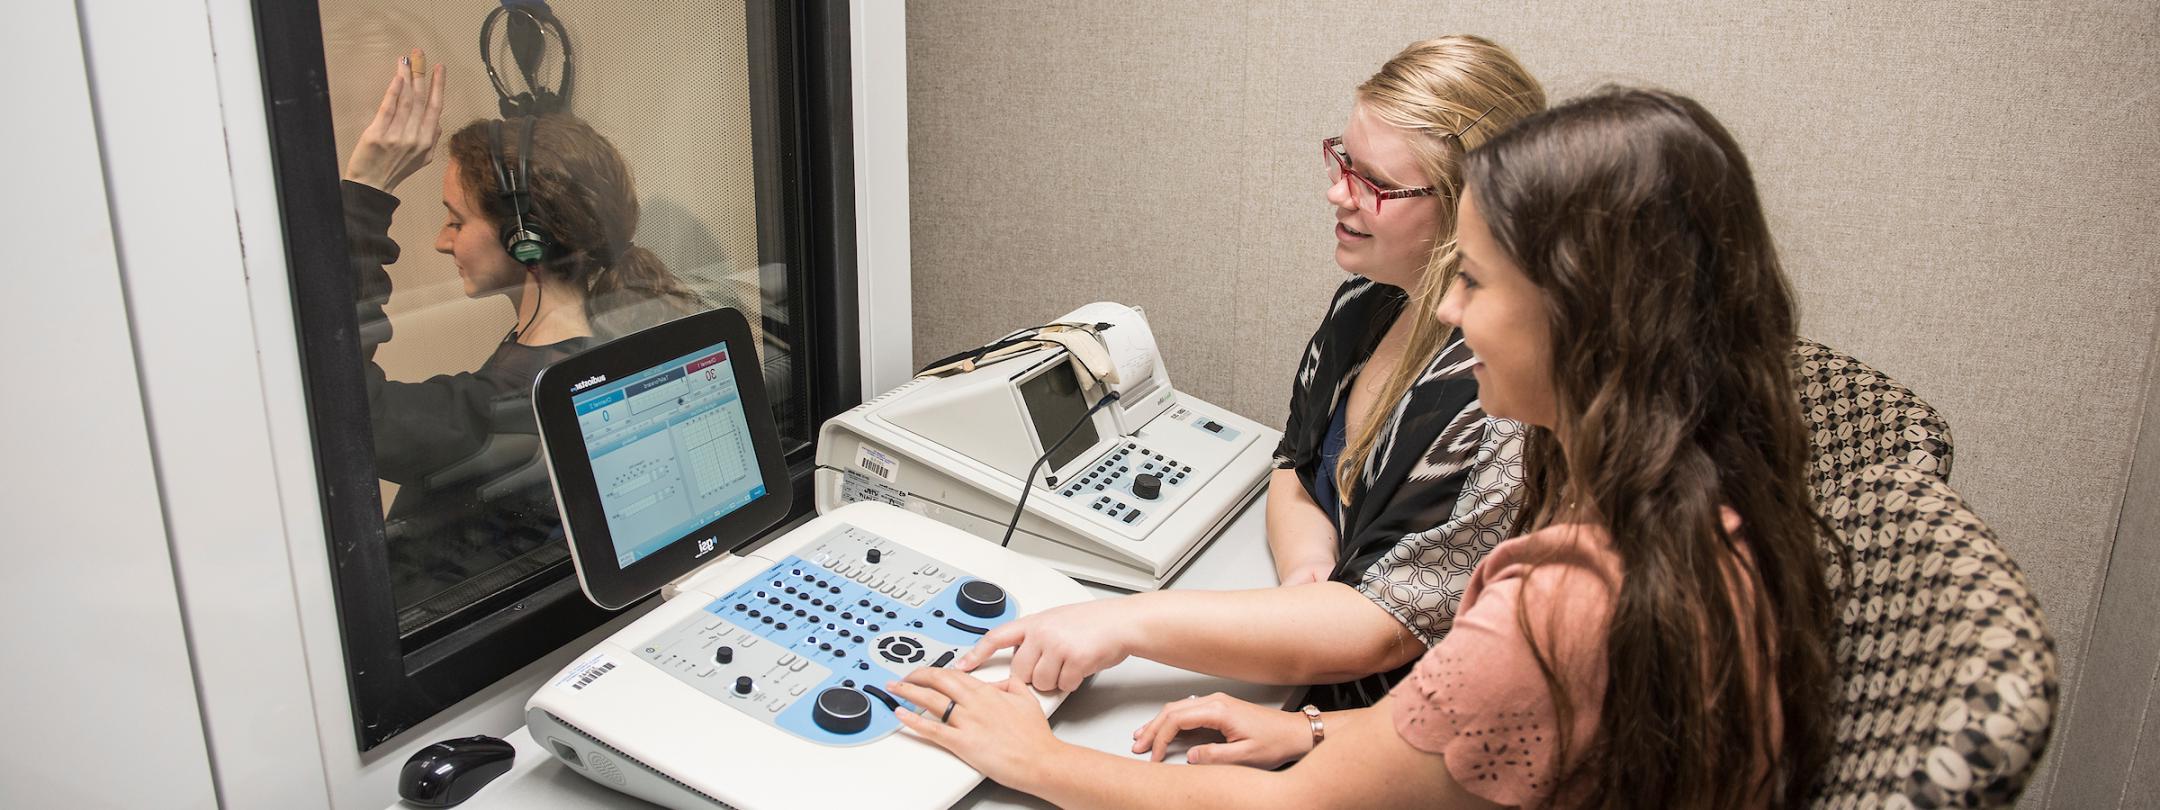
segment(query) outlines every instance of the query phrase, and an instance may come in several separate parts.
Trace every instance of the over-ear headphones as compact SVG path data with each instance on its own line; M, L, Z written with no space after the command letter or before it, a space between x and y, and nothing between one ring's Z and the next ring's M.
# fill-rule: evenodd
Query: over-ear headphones
M498 97L503 119L563 112L567 108L574 85L574 50L565 28L544 0L502 0L502 4L487 14L480 30L479 45L483 65ZM559 53L557 82L554 88L546 86L540 73L550 66L550 49ZM496 70L496 59L505 48L517 71L506 76ZM500 22L505 39L499 46L495 38ZM522 80L524 91L514 93L511 84Z
M548 235L535 219L528 220L530 193L530 156L533 149L535 118L526 116L522 121L522 132L516 173L509 171L504 153L500 119L489 122L493 164L502 195L510 199L513 209L513 220L502 225L500 233L506 251L518 261L529 266L537 264L557 254L556 247Z

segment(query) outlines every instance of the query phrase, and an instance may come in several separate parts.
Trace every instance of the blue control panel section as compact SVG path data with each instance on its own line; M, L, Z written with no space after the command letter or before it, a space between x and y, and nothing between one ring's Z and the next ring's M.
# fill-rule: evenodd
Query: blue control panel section
M653 637L637 653L681 680L753 718L801 738L828 745L854 746L878 739L900 728L890 710L917 708L885 692L882 686L921 666L947 666L990 629L1018 617L1020 611L1001 587L858 527L844 525L705 606L702 612Z

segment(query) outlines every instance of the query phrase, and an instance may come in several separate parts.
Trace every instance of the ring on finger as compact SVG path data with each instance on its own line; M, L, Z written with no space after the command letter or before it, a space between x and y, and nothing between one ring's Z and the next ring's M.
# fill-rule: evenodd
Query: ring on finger
M951 701L942 713L940 717L940 723L949 723L949 719L954 711L957 707L957 701Z

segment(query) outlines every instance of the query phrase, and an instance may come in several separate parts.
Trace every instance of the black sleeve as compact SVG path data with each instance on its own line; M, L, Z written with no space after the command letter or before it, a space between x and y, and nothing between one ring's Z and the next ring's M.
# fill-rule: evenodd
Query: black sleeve
M418 383L387 381L378 365L368 362L366 369L371 426L375 436L377 476L402 484L418 484L423 477L473 455L481 449L489 432L488 416L496 388L471 372L437 376Z
M1328 325L1324 322L1310 339L1302 355L1290 392L1288 414L1282 435L1272 458L1275 469L1294 469L1310 461L1313 454L1313 444L1307 435L1313 432L1309 424L1311 418L1306 402L1309 397L1309 387L1317 368L1321 338Z
M374 359L376 348L390 339L393 331L384 311L392 286L384 266L396 262L400 249L387 232L399 198L363 184L345 181L342 190L350 269L352 273L370 421L375 441L377 476L405 485L417 483L426 475L473 454L482 446L488 431L487 417L495 386L472 373L438 376L419 383L391 382Z
M363 358L372 361L376 348L391 339L392 329L384 309L391 292L391 282L384 267L399 259L400 247L387 235L399 198L362 183L340 181L350 269L355 285L356 313Z
M1275 469L1296 469L1310 465L1316 456L1332 413L1324 412L1314 415L1314 410L1327 411L1327 404L1314 402L1316 386L1333 387L1323 363L1332 333L1338 330L1346 295L1363 280L1353 275L1340 285L1332 298L1327 312L1307 342L1293 378L1285 427L1273 457Z

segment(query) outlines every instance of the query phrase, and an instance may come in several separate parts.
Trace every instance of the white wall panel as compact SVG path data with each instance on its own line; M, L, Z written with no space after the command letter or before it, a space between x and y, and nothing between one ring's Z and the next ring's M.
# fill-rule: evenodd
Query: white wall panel
M0 736L0 789L10 807L215 807L216 801L152 460L152 448L118 263L76 10L71 4L47 1L13 5L0 34L0 105L11 112L0 143L11 158L0 201L0 244L5 244L10 305L0 319L0 344L9 347L0 366L0 517L10 560L0 571L0 643L12 656L0 703L11 732Z

